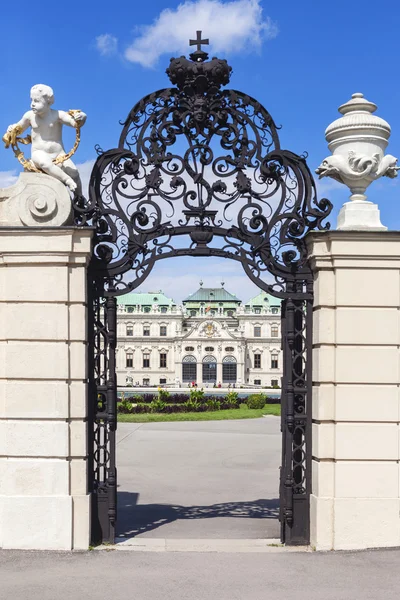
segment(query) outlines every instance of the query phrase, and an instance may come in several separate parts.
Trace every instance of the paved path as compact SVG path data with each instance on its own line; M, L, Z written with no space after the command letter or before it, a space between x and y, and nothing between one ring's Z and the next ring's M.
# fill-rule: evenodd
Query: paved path
M119 484L118 493L118 535L122 537L183 538L279 538L278 499L281 440L277 416L252 420L134 424L122 423L118 425L117 463Z
M106 552L70 553L61 554L55 553L0 551L0 600L131 600L369 600L398 600L400 587L400 550L356 553L288 553L284 551L269 554L167 553Z

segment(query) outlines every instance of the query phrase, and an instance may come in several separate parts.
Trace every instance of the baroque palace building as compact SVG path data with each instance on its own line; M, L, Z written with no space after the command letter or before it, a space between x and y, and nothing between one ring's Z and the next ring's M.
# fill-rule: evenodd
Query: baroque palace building
M178 305L160 291L145 293L130 293L118 298L118 315L117 375L119 387L132 386L155 386L186 387L195 382L198 386L211 387L215 385L280 387L282 372L280 300L262 292L244 304L233 294L228 292L222 283L220 288L205 288L200 281L200 288Z

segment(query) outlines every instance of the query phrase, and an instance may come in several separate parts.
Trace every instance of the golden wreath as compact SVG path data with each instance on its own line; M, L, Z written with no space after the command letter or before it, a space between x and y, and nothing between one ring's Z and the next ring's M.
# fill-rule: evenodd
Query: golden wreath
M30 134L23 138L19 137L22 131L20 126L15 126L10 132L6 132L2 139L5 144L5 148L11 147L17 159L27 171L41 173L43 171L34 165L31 160L27 160L24 155L24 154L17 144L29 145L32 141ZM80 143L80 134L81 124L75 120L75 127L76 133L74 147L67 153L60 154L53 160L54 164L59 165L61 164L73 156L77 149ZM80 110L74 109L67 112L75 119L75 114L81 112Z

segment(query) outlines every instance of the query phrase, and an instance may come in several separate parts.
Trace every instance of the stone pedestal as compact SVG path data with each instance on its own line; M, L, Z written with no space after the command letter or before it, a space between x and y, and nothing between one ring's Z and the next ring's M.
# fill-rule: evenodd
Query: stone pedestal
M308 247L315 280L313 359L313 461L311 511L311 544L318 550L371 548L400 546L399 451L400 389L400 232L354 232L336 231L324 233L313 233L308 236Z
M354 200L344 204L338 215L337 230L360 231L387 231L387 227L382 225L380 218L380 211L377 204L364 200L359 201Z
M90 513L90 498L87 485L87 342L86 270L91 248L91 230L71 228L8 228L0 228L0 547L22 549L87 549L89 545Z
M21 172L15 185L5 188L0 188L0 226L13 226L17 227L22 225L29 226L56 226L71 225L73 221L73 210L69 191L63 183L51 176L41 173Z

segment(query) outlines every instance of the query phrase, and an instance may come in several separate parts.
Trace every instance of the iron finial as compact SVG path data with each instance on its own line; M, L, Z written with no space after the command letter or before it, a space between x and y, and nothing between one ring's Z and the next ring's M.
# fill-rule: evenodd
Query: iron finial
M190 57L193 61L198 62L198 61L202 62L208 58L208 54L202 49L202 45L209 45L209 39L202 39L202 30L197 30L197 36L195 40L189 40L189 45L192 46L194 45L197 46L197 50L190 55Z

